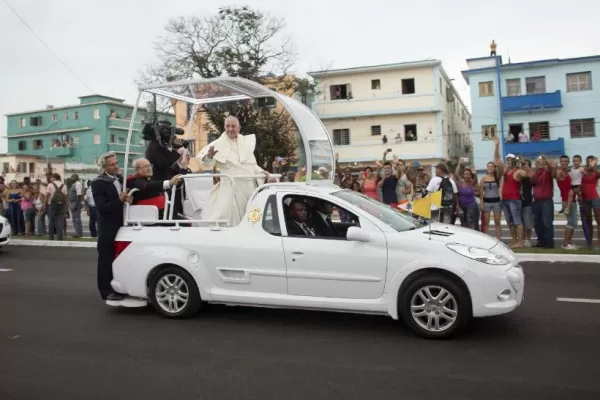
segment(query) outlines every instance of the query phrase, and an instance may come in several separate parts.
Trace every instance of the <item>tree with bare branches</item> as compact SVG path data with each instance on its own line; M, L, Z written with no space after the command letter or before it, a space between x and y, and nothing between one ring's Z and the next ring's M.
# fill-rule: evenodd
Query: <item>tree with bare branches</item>
M248 7L227 6L219 9L217 14L171 19L166 27L166 35L156 42L155 47L159 60L157 64L149 67L141 80L145 83L154 83L177 80L231 76L249 79L277 90L309 97L314 93L315 87L311 80L303 78L289 79L288 72L296 60L297 53L290 37L284 36L284 21ZM242 126L242 134L249 133L257 135L257 160L270 166L276 156L293 158L296 147L295 123L285 111L260 107L252 100L204 106L199 112L205 112L209 121L204 127L213 137L223 132L224 120L227 115L236 115Z

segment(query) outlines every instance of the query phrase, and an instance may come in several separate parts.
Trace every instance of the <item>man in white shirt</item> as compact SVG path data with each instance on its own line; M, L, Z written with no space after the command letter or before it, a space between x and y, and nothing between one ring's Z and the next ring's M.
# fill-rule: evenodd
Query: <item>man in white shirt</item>
M70 179L73 183L69 191L69 201L72 221L75 232L75 237L81 237L83 234L81 215L83 207L83 186L77 174L73 174Z
M89 225L90 235L93 239L97 237L97 210L95 205L91 183L91 181L87 181L87 188L85 194L85 200L87 208L87 213L89 217Z
M459 211L458 200L458 190L455 181L450 177L448 169L446 165L442 163L438 163L435 168L436 176L431 179L426 189L426 191L430 193L435 192L441 189L442 191L442 206L439 213L440 222L450 224L453 220L452 216L453 216L455 210Z

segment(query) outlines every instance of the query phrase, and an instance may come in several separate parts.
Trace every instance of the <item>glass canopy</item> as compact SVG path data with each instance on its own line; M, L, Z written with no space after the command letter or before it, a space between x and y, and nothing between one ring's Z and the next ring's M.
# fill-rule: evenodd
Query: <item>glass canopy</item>
M306 183L315 182L333 183L334 173L334 160L332 143L322 122L311 109L291 97L278 93L263 86L256 82L236 77L220 77L216 78L170 82L157 84L143 85L138 87L139 92L135 112L140 105L142 93L150 93L170 99L182 101L193 105L200 106L207 104L256 99L268 97L275 98L284 109L288 112L295 123L302 139L297 156L307 168ZM131 126L130 128L126 158L129 152L131 136Z

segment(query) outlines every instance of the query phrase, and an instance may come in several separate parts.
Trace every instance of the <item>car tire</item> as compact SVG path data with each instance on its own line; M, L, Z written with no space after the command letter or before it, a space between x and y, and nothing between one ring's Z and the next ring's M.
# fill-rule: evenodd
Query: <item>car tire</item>
M448 339L463 331L470 320L472 314L470 296L467 289L453 279L442 274L427 274L416 277L400 293L398 306L401 317L405 324L419 336L428 339Z
M149 286L149 292L150 302L157 312L164 317L178 319L182 319L191 317L200 309L202 302L199 290L193 277L186 271L178 267L167 267L154 275Z

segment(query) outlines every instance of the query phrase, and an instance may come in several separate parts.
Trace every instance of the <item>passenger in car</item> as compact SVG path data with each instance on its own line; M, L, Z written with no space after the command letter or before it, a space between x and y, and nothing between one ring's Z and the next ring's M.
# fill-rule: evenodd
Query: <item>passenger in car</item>
M316 204L315 211L311 217L311 220L320 236L327 237L339 237L341 236L333 224L331 217L333 212L333 208L332 204L326 201L318 201Z
M159 210L159 220L163 216L165 204L164 192L172 187L177 185L181 180L181 175L177 175L169 180L162 181L154 181L150 179L153 172L151 163L145 158L139 158L132 163L135 170L135 174L131 175L127 178L127 186L132 189L136 189L140 190L133 193L133 205L151 205L156 206Z
M294 199L289 204L289 219L286 224L288 232L288 236L305 236L310 237L317 236L316 229L313 223L308 218L307 205L302 200Z

